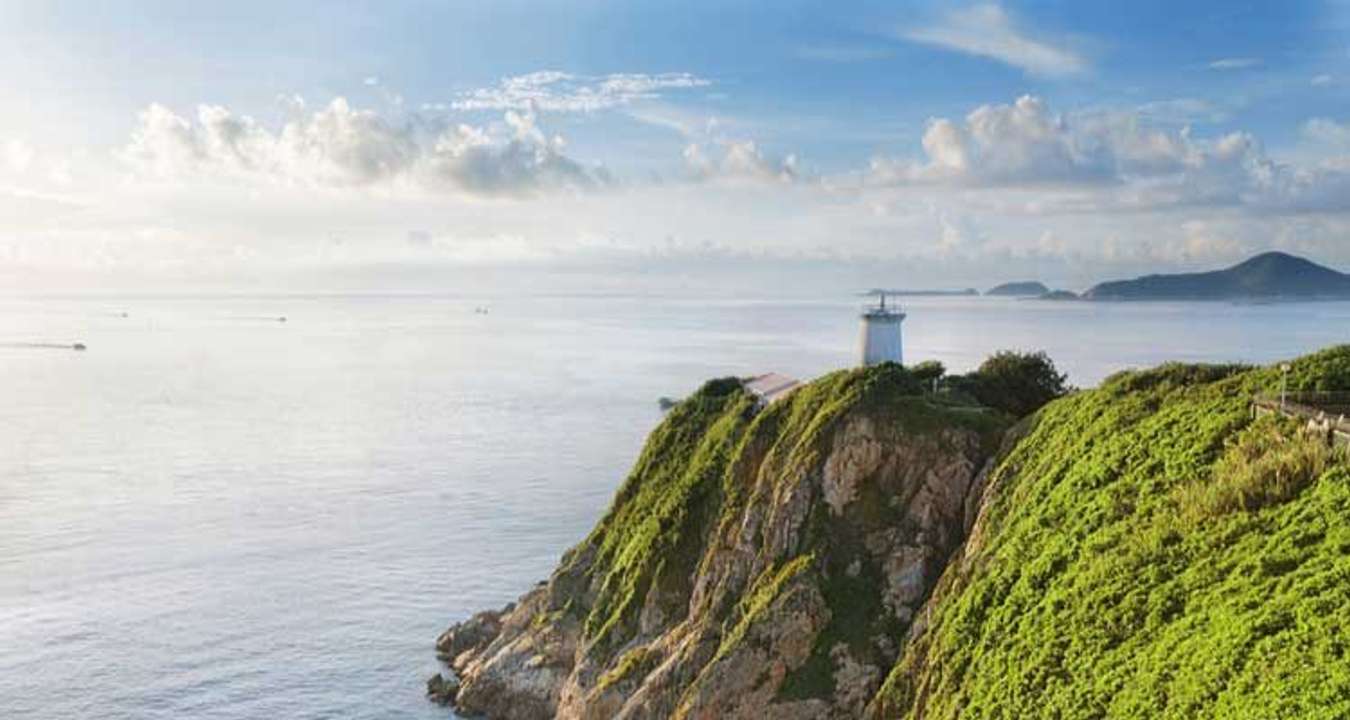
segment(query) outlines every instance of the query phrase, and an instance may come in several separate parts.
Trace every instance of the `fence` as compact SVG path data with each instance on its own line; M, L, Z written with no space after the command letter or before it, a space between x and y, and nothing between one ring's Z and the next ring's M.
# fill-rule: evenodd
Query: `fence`
M1275 412L1307 422L1309 428L1326 433L1329 441L1350 445L1350 392L1320 392L1298 391L1272 395L1260 395L1253 402L1253 411L1258 414Z

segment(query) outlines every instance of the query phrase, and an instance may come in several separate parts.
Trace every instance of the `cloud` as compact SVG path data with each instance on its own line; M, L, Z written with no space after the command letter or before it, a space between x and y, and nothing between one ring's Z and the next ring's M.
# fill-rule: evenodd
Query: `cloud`
M922 138L923 161L881 157L873 160L865 181L872 186L908 186L941 185L973 188L1040 189L1039 197L1025 206L1030 212L1135 212L1185 206L1229 206L1278 212L1337 212L1350 210L1350 168L1327 164L1312 168L1280 163L1268 157L1256 137L1238 131L1203 141L1192 137L1189 128L1173 131L1150 126L1137 112L1108 112L1072 117L1055 114L1039 98L1024 96L1009 105L983 105L959 121L943 118L931 120ZM1327 120L1313 120L1305 127L1305 134L1339 142L1350 140L1348 128Z
M590 189L610 181L609 174L602 169L589 170L564 154L565 144L560 136L547 137L538 127L533 114L509 112L504 117L511 132L503 139L471 126L461 125L439 137L429 154L422 159L433 177L449 187L486 195L513 195L530 194L559 188Z
M1235 57L1233 58L1224 58L1213 61L1208 64L1208 68L1212 70L1225 71L1249 69L1263 65L1262 59L1254 57Z
M449 105L456 110L469 110L573 112L592 112L624 106L640 101L661 98L664 91L705 87L711 85L711 81L684 72L655 74L622 73L599 76L581 76L558 71L540 71L504 78L496 86L476 89L463 93Z
M480 127L464 124L445 128L414 121L394 122L374 111L354 108L341 97L312 113L303 114L303 104L295 108L298 114L274 133L247 116L234 114L221 106L202 105L191 120L158 103L145 109L121 157L138 174L158 178L233 178L325 187L372 187L402 183L426 189L484 196L520 196L561 189L588 189L609 181L603 169L585 167L565 154L565 144L559 136L548 137L537 125L533 113L506 112L501 124Z
M1310 84L1314 86L1320 87L1331 86L1334 82L1334 77L1329 74L1320 74L1315 76L1310 80Z
M801 173L796 155L790 154L780 158L768 156L752 140L723 140L710 145L691 143L683 150L683 157L690 174L697 180L725 180L791 183L801 178Z
M1070 77L1086 74L1091 68L1089 60L1063 43L1035 37L1021 26L997 4L982 4L947 12L936 24L902 31L901 36L911 41L995 60L1020 69L1031 75L1052 78Z
M873 160L871 169L874 181L884 182L938 182L982 186L1019 184L1092 183L1108 180L1113 176L1112 160L1100 142L1090 142L1072 130L1065 119L1051 113L1043 101L1031 96L1023 96L1010 105L984 105L974 110L961 122L940 118L931 120L921 139L926 161L918 163L881 158Z

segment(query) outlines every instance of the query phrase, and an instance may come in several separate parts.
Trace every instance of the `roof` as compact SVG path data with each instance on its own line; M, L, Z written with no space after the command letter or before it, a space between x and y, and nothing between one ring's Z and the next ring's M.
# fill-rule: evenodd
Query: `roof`
M802 384L799 381L790 377L776 373L767 373L752 378L744 384L745 389L757 396L763 403L767 404L786 396Z

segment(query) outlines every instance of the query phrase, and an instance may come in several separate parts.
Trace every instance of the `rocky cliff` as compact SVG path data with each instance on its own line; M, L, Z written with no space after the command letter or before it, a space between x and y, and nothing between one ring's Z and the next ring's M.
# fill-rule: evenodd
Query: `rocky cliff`
M546 581L500 612L484 612L446 631L437 648L456 673L429 688L464 713L499 718L597 718L1350 717L1350 458L1287 417L1252 417L1249 399L1280 386L1279 369L1170 365L1126 374L1057 401L1017 424L1002 413L922 395L910 374L894 366L834 373L761 410L735 380L714 381L674 409L654 433L607 514ZM1350 345L1296 360L1287 376L1291 390L1350 390Z
M434 689L462 711L497 718L839 718L859 716L899 656L906 631L965 532L971 494L1009 419L993 410L944 405L920 396L918 384L896 366L827 375L763 410L735 380L713 381L673 410L652 436L612 507L587 539L567 553L551 578L499 613L483 613L442 635L437 647L459 676Z

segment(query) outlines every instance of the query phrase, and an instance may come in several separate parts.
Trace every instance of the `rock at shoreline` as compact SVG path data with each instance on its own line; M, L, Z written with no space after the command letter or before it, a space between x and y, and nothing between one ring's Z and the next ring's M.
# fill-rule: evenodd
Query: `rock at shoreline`
M440 672L427 679L426 688L427 698L441 705L453 705L460 686L458 679L452 675L448 678L444 677Z
M453 662L454 658L467 651L481 649L494 640L502 630L501 617L513 609L513 605L508 605L500 611L483 611L476 614L469 619L453 626L441 634L436 641L437 656L445 662Z

